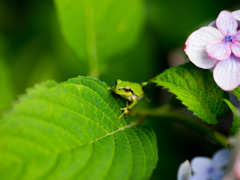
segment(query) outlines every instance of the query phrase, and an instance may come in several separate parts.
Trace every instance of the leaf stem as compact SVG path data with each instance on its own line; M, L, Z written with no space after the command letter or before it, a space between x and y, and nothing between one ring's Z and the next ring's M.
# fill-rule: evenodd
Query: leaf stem
M164 105L154 109L138 109L136 113L137 113L141 116L149 116L165 118L165 119L181 123L182 124L200 133L206 137L212 140L218 144L224 147L228 147L228 139L226 136L210 127L188 116L178 113L170 111L170 109L171 109L169 104L165 104L167 105Z
M85 16L84 21L85 19L86 31L86 41L88 54L89 66L89 74L91 77L98 78L99 74L98 69L98 60L96 44L96 37L94 21L94 16L92 6L92 0L88 0L86 1L82 1L83 5L84 12Z

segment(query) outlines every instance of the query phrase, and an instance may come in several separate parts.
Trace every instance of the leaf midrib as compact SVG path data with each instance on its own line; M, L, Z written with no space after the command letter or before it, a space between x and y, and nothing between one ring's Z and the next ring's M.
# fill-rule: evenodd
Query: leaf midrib
M208 112L210 112L211 116L213 116L214 120L215 118L215 117L208 108L199 96L198 96L191 90L189 88L187 81L175 71L176 74L182 79L184 80L182 81L185 81L187 85L188 88L184 88L190 91L191 93L195 95L195 97L198 97L196 98L200 100L200 103L201 101L203 105L204 105ZM189 75L191 75L196 84L197 84L197 82L193 75L192 75L188 69L185 69L188 71Z
M240 94L236 89L232 91L231 92L236 96L239 101L240 101ZM237 95L235 95L235 94L236 94Z
M49 153L41 153L48 156L49 155L53 155L53 154L55 155L60 154L67 151L72 150L79 147L89 144L91 144L102 139L106 137L114 134L118 132L132 127L138 125L138 122L134 122L130 124L122 127L114 131L103 136L91 141L84 143L79 144L69 147L67 147L63 149L59 150L55 150ZM22 162L18 162L16 163L21 164L25 162L25 159L22 159ZM31 158L32 159L35 157ZM35 156L37 156L36 154Z
M197 100L198 98L199 100L204 106L213 118L215 119L215 117L208 108L205 104L204 102L203 104L203 102L194 92L187 88L179 85L174 84L174 86L179 87L180 87L187 90L192 93L196 98L197 96ZM163 82L165 81L159 81L170 85L173 85L173 83ZM169 89L168 87L169 91L172 91ZM163 86L165 85L160 85ZM158 83L159 85L159 82Z

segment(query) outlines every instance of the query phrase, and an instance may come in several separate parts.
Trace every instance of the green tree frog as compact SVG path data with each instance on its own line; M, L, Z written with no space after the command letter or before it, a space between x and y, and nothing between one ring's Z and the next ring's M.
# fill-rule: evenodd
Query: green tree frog
M138 102L138 101L142 99L144 93L141 85L137 83L127 81L123 81L119 79L115 82L115 86L113 87L108 87L108 90L113 90L114 92L122 97L127 100L126 103L126 107L122 108L119 109L124 111L123 112L118 119L122 119L120 118L125 114L129 114L129 111L135 107ZM129 105L128 106L128 101L132 103ZM145 83L141 84L144 85L144 84Z

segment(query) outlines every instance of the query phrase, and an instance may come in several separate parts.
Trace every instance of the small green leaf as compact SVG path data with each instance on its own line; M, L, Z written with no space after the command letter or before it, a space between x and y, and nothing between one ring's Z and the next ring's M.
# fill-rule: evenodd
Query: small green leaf
M220 89L216 84L213 79L212 73L208 70L201 69L197 67L191 63L186 63L188 64L181 65L177 67L173 67L169 69L164 71L162 74L158 75L155 81L158 86L164 86L164 88L168 88L170 92L176 95L178 99L182 101L182 103L190 109L193 113L204 121L210 124L216 124L218 118L225 114L225 113L228 108L226 104L224 103L223 98L228 99L228 93Z
M233 121L231 130L230 135L232 136L236 135L236 134L238 131L240 127L240 113L236 107L229 101L225 99L224 101L225 101L231 110L233 114Z
M238 86L235 90L231 91L238 99L240 102L240 86Z
M96 65L98 61L102 62L111 56L115 55L117 53L127 49L135 43L143 25L143 4L142 0L77 0L54 0L56 7L63 33L69 44L76 52L82 60L88 60L91 66Z
M55 179L75 180L80 179L101 180L110 179L148 179L156 165L158 159L156 139L154 132L149 127L136 126L137 123L131 122L129 116L118 121L118 118L122 112L118 109L125 106L125 101L121 98L107 90L107 85L95 79L88 77L77 77L60 84L50 81L37 86L32 89L28 89L27 94L22 96L18 103L16 103L12 111L4 117L4 123L0 125L0 179L21 179L28 180L42 179L46 180Z

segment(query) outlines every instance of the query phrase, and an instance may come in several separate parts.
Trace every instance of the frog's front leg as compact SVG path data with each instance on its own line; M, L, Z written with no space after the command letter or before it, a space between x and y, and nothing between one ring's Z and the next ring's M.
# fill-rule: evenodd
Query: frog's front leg
M124 108L120 108L120 110L124 110L124 111L120 116L118 119L122 119L120 118L125 114L129 114L129 111L135 107L138 101L133 97L131 97L132 102L130 106L128 106L128 101L126 101L126 107Z

